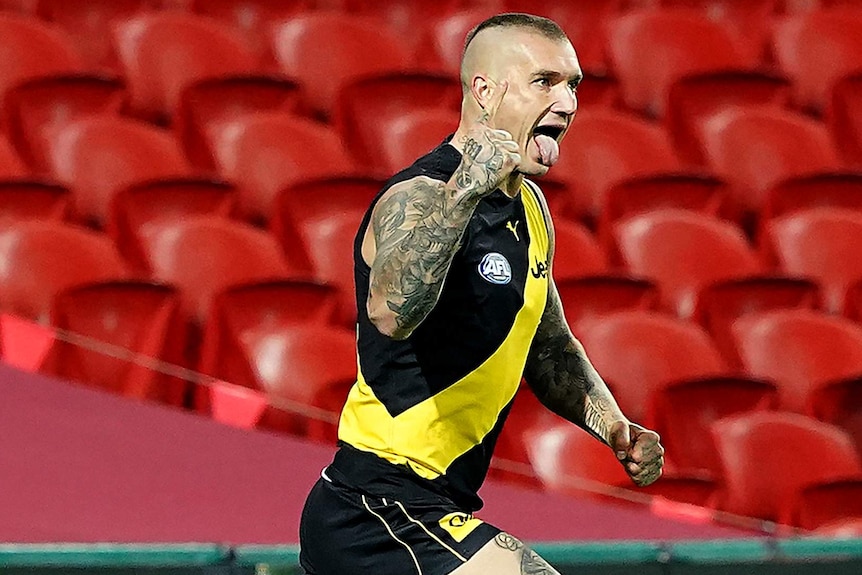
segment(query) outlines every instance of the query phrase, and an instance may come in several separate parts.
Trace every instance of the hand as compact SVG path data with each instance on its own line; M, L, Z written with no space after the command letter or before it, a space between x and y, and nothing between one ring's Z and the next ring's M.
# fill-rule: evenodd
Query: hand
M463 155L461 164L453 176L454 182L458 190L476 193L481 196L491 193L517 168L521 161L518 144L507 130L495 129L495 118L498 110L508 89L508 81L491 87L492 93L481 114L467 132L462 141Z
M664 463L664 449L661 445L659 435L636 424L626 421L618 421L611 426L609 431L610 443L615 452L616 456L634 483L640 487L648 486L654 482L661 476Z

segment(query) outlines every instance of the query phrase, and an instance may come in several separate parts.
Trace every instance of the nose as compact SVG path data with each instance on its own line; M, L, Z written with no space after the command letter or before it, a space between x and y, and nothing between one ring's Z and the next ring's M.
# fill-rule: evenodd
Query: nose
M574 115L577 110L578 105L576 93L566 83L561 82L558 87L552 107L550 111L563 115L570 116Z

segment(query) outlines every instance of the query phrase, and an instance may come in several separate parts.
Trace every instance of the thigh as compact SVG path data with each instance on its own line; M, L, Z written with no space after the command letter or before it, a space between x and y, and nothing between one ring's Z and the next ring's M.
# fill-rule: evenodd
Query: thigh
M483 575L489 573L504 575L559 575L558 571L552 567L536 553L516 538L502 531L490 541L461 566L454 570L451 575Z

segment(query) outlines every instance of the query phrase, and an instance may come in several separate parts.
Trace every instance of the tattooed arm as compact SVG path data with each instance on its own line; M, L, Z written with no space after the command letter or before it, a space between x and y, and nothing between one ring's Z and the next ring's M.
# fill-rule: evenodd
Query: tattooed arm
M437 301L454 255L460 247L461 239L476 206L484 196L494 191L502 181L510 175L519 162L518 145L509 133L492 127L493 117L505 92L505 85L489 101L482 115L475 123L461 142L463 148L462 161L447 183L422 176L394 185L379 200L372 213L370 230L373 241L373 256L366 258L371 267L369 296L367 304L368 316L381 333L396 339L405 339L425 319Z
M612 445L611 430L615 423L628 422L605 383L589 361L582 345L572 334L568 327L554 282L550 280L548 298L545 310L531 347L524 376L531 388L544 405L562 417L578 425L607 444Z
M631 422L625 417L604 381L590 362L583 347L569 329L552 275L550 275L548 297L545 309L530 349L524 375L529 385L541 402L553 412L578 425L613 449L630 477L639 486L649 485L661 476L664 450L656 433ZM554 246L553 226L547 214L546 221L550 236L549 261L552 261ZM543 213L548 214L547 205Z

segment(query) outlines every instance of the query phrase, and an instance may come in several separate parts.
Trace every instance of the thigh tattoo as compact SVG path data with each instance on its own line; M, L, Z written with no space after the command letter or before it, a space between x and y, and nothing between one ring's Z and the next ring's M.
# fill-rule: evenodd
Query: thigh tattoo
M500 533L495 538L495 543L500 547L507 550L521 554L520 569L522 575L559 575L559 572L552 567L534 551L524 546L524 544L516 538L506 533Z

